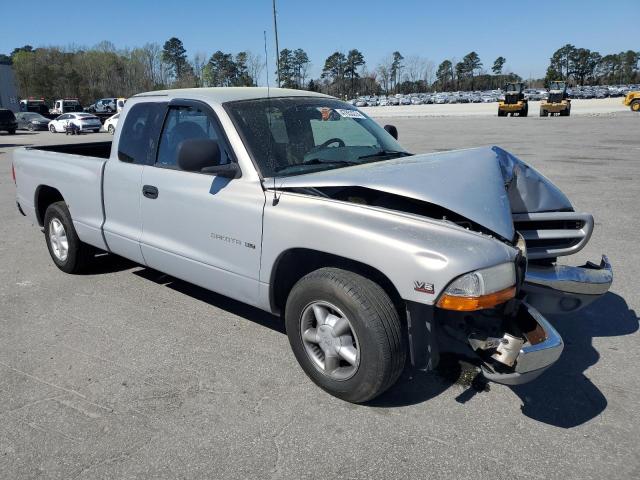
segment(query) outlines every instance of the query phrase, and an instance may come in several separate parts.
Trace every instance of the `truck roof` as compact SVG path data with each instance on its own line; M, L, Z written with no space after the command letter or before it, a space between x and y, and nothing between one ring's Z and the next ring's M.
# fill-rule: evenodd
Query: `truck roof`
M133 98L162 96L171 98L195 98L218 104L233 101L267 98L299 96L310 97L317 97L332 98L327 95L315 92L303 90L279 88L253 87L213 87L209 88L196 88L176 89L152 91L138 94Z

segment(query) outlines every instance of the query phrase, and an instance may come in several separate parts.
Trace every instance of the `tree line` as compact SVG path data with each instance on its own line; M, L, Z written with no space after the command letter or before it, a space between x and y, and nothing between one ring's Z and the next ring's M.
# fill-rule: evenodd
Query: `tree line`
M22 97L44 98L50 101L59 98L77 98L84 104L89 104L100 98L114 96L127 97L139 92L171 88L205 87L212 86L256 86L264 67L263 57L244 50L234 54L217 51L208 58L202 53L196 53L189 59L186 50L178 38L173 37L163 44L149 43L137 48L117 50L111 42L102 42L91 48L72 48L50 47L34 48L28 45L14 49L9 55L0 55L0 63L13 65L19 92Z
M626 84L640 82L639 64L640 60L640 51L629 50L617 53L602 55L598 52L583 48L578 48L570 44L566 44L554 52L550 60L550 64L546 72L545 81L564 80L578 85L591 84Z
M141 47L117 50L111 42L102 42L92 48L32 47L28 45L13 50L9 55L0 54L0 63L13 64L21 96L43 97L49 100L62 97L76 97L86 104L98 98L110 96L129 96L138 92L168 88L223 86L257 86L265 69L265 57L246 51L232 53L219 50L208 56L199 52L189 57L181 40L173 36L163 44L149 43ZM375 66L370 67L361 51L355 48L346 52L336 51L325 58L319 78L311 78L311 59L302 48L284 48L279 53L276 70L268 73L272 83L276 80L282 87L313 90L344 98L362 95L462 90L484 90L500 88L508 81L521 81L521 76L507 70L507 59L501 55L486 67L475 50L460 59L445 59L436 67L432 61L420 56L404 56L397 50L381 59ZM591 84L620 84L640 82L640 52L630 50L614 54L601 55L597 52L567 44L552 54L545 78L533 81L531 86L541 86L553 80L565 80L576 85Z

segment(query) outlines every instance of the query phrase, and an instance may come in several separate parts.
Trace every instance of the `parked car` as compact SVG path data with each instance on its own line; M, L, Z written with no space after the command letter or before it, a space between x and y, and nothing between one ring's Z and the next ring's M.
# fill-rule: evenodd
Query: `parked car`
M104 130L108 132L112 135L116 134L115 133L115 130L117 126L118 120L120 116L120 113L117 113L106 120L103 126Z
M94 133L99 131L102 125L99 119L95 116L91 114L83 112L77 113L69 113L58 116L56 119L49 121L48 128L51 133L65 133L72 126L76 127L80 133L89 131Z
M93 104L89 106L86 110L93 113L107 113L116 112L118 99L116 98L105 98L98 100Z
M441 355L455 352L477 363L486 379L511 385L532 381L557 361L563 351L563 339L544 315L574 312L606 293L612 281L612 269L605 256L599 263L576 268L555 260L582 250L591 236L595 224L591 214L579 213L560 190L528 164L497 146L412 156L397 141L397 128L380 126L355 107L331 97L309 91L270 89L270 96L256 88L151 91L128 99L116 141L14 149L13 166L18 209L42 229L53 262L63 272L76 273L90 266L96 248L282 316L290 344L302 369L316 384L331 394L351 402L368 401L396 383L408 358L414 368L435 368ZM25 260L32 256L28 242L14 247ZM260 338L244 338L246 349Z
M20 112L15 115L17 121L18 129L33 131L40 130L47 130L50 119L49 119L38 113L30 112Z
M17 127L17 123L16 118L14 114L11 110L5 109L0 109L0 131L5 131L12 135L15 134Z

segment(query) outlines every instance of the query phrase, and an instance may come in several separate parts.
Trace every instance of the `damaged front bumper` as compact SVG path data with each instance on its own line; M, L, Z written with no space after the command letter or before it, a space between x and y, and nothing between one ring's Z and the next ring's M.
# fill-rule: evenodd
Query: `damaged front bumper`
M605 255L599 264L588 263L580 267L553 265L544 266L533 264L528 267L518 297L498 308L473 312L454 312L412 303L408 304L407 314L411 363L418 368L433 369L438 364L440 353L455 353L478 363L484 376L489 380L508 385L523 384L535 379L558 360L564 348L563 339L543 314L549 314L574 312L594 301L609 290L613 278L612 267Z
M589 262L582 266L576 267L561 265L542 266L538 265L529 265L526 272L525 281L521 290L525 294L524 299L528 304L533 306L540 312L546 314L562 314L574 312L588 305L608 291L613 281L612 265L604 254L599 264Z
M503 384L512 385L526 383L536 378L557 361L561 354L564 346L561 336L545 318L534 308L526 303L522 303L513 323L511 332L504 335L496 344L490 345L485 354L476 350L483 359L481 366L482 374L489 380Z

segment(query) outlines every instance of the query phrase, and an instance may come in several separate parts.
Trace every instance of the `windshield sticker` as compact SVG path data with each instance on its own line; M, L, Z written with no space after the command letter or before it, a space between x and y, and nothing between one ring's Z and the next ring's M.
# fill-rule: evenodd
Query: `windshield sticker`
M357 110L345 109L335 109L336 112L341 116L347 118L352 118L365 119L365 117L362 113Z

